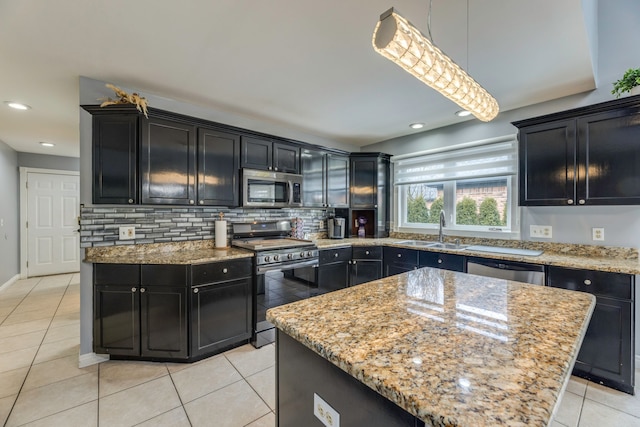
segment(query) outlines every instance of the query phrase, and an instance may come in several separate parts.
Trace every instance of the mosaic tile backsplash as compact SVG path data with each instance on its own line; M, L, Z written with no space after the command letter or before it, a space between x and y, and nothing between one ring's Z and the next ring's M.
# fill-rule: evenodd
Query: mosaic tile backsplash
M188 241L214 239L214 223L219 217L220 212L224 213L224 217L228 222L228 235L231 239L231 222L246 222L254 220L301 219L303 235L313 236L326 232L327 209L244 209L169 207L126 207L82 207L80 222L80 245L82 248L106 246ZM120 226L135 226L135 239L127 240L119 240L119 230Z

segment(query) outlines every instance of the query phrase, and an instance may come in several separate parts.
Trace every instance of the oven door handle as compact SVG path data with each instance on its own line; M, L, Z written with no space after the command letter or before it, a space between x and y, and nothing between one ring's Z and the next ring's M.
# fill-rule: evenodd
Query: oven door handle
M263 266L256 266L256 274L260 275L265 273L269 271L281 270L281 271L304 267L318 267L319 263L318 259L313 259L311 260L301 261L288 264L279 264Z

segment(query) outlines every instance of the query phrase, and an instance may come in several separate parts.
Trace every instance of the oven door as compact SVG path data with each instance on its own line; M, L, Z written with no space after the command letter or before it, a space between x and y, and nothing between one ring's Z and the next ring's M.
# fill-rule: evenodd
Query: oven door
M316 280L316 275L318 263L318 258L314 259L261 267L256 267L256 279L254 283L253 314L254 332L252 339L253 346L258 348L275 341L275 326L266 320L266 311L271 308L319 295Z

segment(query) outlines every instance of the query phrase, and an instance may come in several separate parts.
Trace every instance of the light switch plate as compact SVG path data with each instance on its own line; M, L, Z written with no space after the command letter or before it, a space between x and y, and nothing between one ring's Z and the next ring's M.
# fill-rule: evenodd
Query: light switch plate
M530 225L530 237L535 238L545 238L549 239L552 238L552 226L534 225Z

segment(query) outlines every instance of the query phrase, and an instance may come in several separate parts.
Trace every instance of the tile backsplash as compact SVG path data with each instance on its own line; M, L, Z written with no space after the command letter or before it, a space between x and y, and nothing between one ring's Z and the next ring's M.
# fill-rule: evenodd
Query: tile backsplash
M324 209L244 209L173 207L98 207L81 207L80 230L80 246L84 248L92 247L201 240L214 239L214 223L219 217L220 212L224 213L224 219L228 221L228 235L231 239L231 222L247 222L255 220L288 219L301 218L303 226L303 233L311 235L326 232L325 224L328 212ZM119 230L120 226L135 226L135 240L119 240Z

